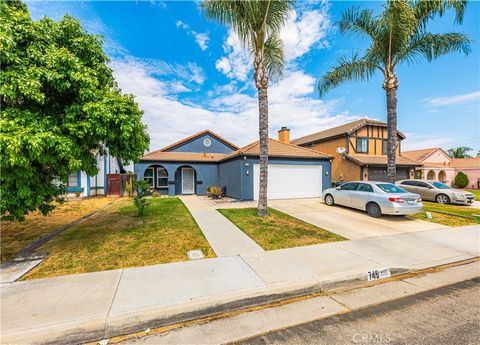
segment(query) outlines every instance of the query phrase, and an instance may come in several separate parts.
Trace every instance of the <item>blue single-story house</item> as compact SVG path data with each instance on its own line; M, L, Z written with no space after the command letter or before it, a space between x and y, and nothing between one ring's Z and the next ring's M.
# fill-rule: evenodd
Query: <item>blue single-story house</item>
M205 130L161 149L145 154L134 167L137 178L147 180L153 188L163 194L173 195L186 194L193 194L204 195L208 186L214 186L225 187L227 196L241 200L254 200L258 199L259 179L259 141L254 142L241 148L209 130ZM289 130L284 127L279 132L279 140L269 139L268 198L273 199L320 197L323 190L331 186L331 156L306 148L295 145L289 143Z

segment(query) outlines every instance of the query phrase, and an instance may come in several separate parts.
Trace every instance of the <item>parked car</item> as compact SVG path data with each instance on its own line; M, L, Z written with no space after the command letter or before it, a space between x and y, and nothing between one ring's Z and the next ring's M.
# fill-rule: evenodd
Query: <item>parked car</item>
M474 194L461 190L452 188L444 183L437 181L414 179L405 180L397 181L396 184L402 188L410 192L419 194L425 200L434 201L441 204L462 204L473 203L474 199Z
M327 205L332 206L336 204L358 209L366 210L369 215L373 217L379 217L383 214L390 215L405 215L418 213L422 211L423 207L420 195L407 192L394 184L384 182L368 181L356 181L345 183L338 187L326 189L323 193L323 199Z

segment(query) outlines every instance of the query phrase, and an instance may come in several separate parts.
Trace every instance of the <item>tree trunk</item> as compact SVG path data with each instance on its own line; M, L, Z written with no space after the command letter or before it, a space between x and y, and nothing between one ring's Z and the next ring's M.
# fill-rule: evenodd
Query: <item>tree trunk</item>
M393 87L386 87L387 107L387 130L388 134L387 141L387 175L390 183L394 183L396 178L396 158L397 136L397 98L396 94L398 83L395 77L395 82Z
M266 216L268 213L267 195L268 179L268 95L266 86L258 89L259 115L259 129L260 151L260 168L259 191L258 205L257 212L258 216Z

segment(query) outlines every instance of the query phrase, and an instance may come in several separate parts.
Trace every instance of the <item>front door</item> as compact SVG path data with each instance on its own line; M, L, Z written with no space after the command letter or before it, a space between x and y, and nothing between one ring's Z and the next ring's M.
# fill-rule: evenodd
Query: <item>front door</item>
M195 180L194 173L194 168L185 167L183 168L182 169L182 194L194 194L194 184Z

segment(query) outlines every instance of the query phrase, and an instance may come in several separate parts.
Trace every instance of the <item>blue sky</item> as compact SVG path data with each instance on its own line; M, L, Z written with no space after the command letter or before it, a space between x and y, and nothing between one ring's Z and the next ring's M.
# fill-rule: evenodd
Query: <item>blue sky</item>
M197 2L181 1L131 1L51 2L33 1L27 3L34 20L46 15L56 20L67 13L78 19L89 32L103 35L105 42L105 49L111 60L110 65L123 92L134 94L144 113L143 121L148 125L153 150L207 128L240 145L247 144L258 137L258 114L256 92L253 85L250 59L234 34L224 27L205 19L199 11ZM270 88L270 126L272 138L281 126L289 126L294 138L363 117L386 120L385 96L380 75L361 83L349 82L333 90L324 99L319 99L316 89L317 80L342 56L363 48L369 43L357 37L346 37L339 32L336 24L342 12L353 5L380 10L382 2L330 1L298 2L282 33L287 59L285 77ZM439 146L446 149L456 146L471 146L476 152L480 147L480 70L479 41L480 3L474 1L469 4L462 26L454 25L452 14L438 19L429 27L435 32L461 31L468 34L474 41L472 53L467 57L454 53L430 63L423 62L401 66L397 72L400 82L398 93L398 127L408 136L402 145L403 150Z

